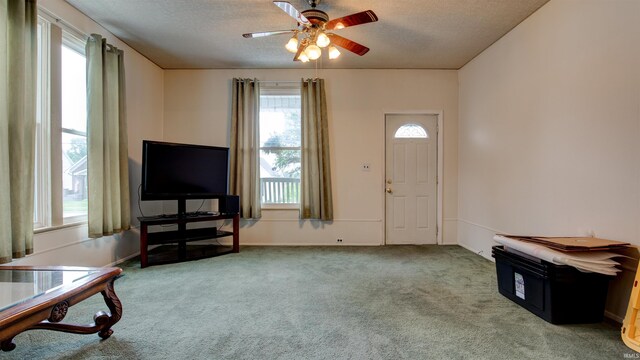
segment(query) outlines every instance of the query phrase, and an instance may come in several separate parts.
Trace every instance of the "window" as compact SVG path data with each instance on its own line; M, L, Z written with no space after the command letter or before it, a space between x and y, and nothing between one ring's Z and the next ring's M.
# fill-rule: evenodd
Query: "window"
M62 211L64 222L79 220L87 215L87 146L86 123L86 59L83 41L63 32L63 40L61 52L61 137L62 163Z
M396 132L394 136L396 138L428 138L428 135L426 131L422 126L415 124L407 124L400 127Z
M76 35L53 25L45 16L40 16L38 23L37 95L34 214L34 228L39 229L82 221L86 220L87 211L86 122L86 59L82 35Z
M260 152L259 162L260 172L261 204L266 205L281 206L285 204L298 204L300 200L301 144L301 104L299 87L270 87L262 85L261 89L259 122Z

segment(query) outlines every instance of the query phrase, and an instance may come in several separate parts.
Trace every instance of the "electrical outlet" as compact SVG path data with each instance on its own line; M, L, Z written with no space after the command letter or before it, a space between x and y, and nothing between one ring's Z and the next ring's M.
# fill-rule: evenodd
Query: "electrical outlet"
M343 241L343 239L341 238L337 238L337 243L342 243Z
M367 172L371 170L371 164L369 163L362 163L361 168L361 170Z

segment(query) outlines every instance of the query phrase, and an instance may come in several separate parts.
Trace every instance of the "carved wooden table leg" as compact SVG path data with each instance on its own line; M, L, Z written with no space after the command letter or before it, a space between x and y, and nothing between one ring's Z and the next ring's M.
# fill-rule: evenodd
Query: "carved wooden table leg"
M107 317L105 326L99 331L99 336L104 339L108 338L113 332L110 328L115 324L121 319L122 313L122 305L114 290L114 285L115 279L112 279L107 286L105 290L101 292L106 303L111 313L111 315ZM97 324L98 322L97 317L95 320Z
M12 351L15 347L14 338L22 332L34 329L44 329L79 334L97 334L104 339L110 337L113 332L112 327L122 318L122 304L114 290L114 281L120 277L122 269L116 267L96 268L71 267L1 266L0 271L10 275L4 278L13 279L12 272L27 273L27 278L40 279L39 272L47 272L57 276L50 276L50 281L42 281L42 293L27 296L13 305L0 310L0 351ZM87 325L62 323L70 307L98 293L100 291L110 311L99 311L93 318L94 322ZM24 285L21 280L14 283L10 282L3 282L10 290L14 284L20 290ZM68 281L58 282L57 278L66 279L65 273L70 275Z
M122 315L122 305L114 290L114 283L116 278L112 278L107 284L105 289L101 293L111 313L100 311L94 315L94 324L82 325L57 323L62 320L66 314L68 307L66 302L59 303L55 306L49 319L34 325L26 330L37 329L45 329L64 332L80 334L90 334L98 332L99 336L104 339L108 338L114 332L110 328L119 321Z
M16 345L13 341L13 338L9 339L8 339L1 342L0 347L1 350L6 352L11 351L14 349L15 349Z

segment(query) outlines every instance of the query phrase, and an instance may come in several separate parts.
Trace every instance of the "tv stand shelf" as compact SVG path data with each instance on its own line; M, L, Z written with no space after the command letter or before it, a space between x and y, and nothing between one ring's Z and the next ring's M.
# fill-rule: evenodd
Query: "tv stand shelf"
M139 217L140 225L140 261L142 269L150 265L199 259L207 257L239 252L239 214L221 214L219 215L202 215L179 217ZM215 227L210 227L187 229L185 225L189 223L233 219L233 232L222 231ZM188 242L219 238L233 236L233 246L209 245L186 246ZM178 230L168 231L149 232L148 226L168 225L173 224L178 225ZM148 251L149 245L164 245L158 248ZM169 244L175 244L175 246L165 246Z
M183 234L179 231L171 231L151 233L147 233L147 245L159 245L176 243L178 238L182 241L188 242L201 240L218 238L228 236L232 236L233 232L221 231L218 230L214 227L210 228L189 229Z

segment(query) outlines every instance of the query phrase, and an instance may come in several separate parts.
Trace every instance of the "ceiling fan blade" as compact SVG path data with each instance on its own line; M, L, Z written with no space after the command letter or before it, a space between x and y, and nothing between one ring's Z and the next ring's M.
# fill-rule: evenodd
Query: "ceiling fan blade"
M336 45L354 53L360 56L364 55L370 50L367 47L345 38L335 34L327 34L330 39L332 44Z
M256 38L275 35L288 34L294 33L297 30L281 30L279 31L260 32L250 33L246 33L242 35L245 38Z
M288 2L284 1L274 1L274 4L280 8L284 11L290 16L294 18L299 23L306 25L311 25L311 24L307 18L292 5Z
M347 27L378 21L378 18L375 13L371 10L368 10L361 12L339 18L328 21L324 27L328 30L341 29Z

